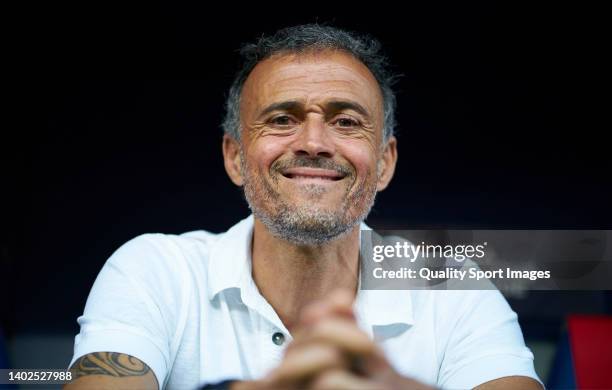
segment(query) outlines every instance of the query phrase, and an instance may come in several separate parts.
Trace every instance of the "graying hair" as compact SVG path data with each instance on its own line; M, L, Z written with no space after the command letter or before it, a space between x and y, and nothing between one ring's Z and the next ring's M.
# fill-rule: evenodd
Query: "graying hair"
M367 67L377 80L382 92L384 117L383 130L384 142L394 133L396 123L395 116L396 99L392 87L398 76L393 74L390 69L387 58L381 53L381 46L378 40L366 34L358 34L329 26L314 24L307 24L282 29L270 36L262 36L256 43L246 44L241 48L240 53L243 59L243 65L235 77L227 96L225 117L222 125L224 132L237 140L240 140L240 97L245 82L253 68L260 62L276 54L291 53L304 53L309 51L338 50L346 52L362 62Z

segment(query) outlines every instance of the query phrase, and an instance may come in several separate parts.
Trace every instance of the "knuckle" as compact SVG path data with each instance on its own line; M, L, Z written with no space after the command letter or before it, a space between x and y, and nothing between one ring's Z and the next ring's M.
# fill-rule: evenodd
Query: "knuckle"
M343 381L345 374L340 370L330 370L323 373L314 379L311 384L311 389L316 390L325 390L338 389L340 385Z

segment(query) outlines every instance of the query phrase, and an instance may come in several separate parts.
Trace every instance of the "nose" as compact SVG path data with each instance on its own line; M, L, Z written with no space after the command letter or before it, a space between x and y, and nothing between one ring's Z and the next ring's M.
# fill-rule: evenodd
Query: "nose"
M313 157L324 157L331 158L335 153L335 145L333 141L332 136L323 118L319 116L312 116L308 115L305 120L302 127L298 132L297 136L291 146L293 152L297 155Z

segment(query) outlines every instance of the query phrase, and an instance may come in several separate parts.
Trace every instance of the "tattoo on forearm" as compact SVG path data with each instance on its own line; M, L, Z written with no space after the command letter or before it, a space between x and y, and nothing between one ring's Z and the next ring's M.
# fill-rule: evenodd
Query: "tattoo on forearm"
M129 355L112 352L98 352L85 355L76 361L71 368L74 380L82 376L93 375L106 375L115 377L136 376L143 376L151 370L148 366L136 358Z

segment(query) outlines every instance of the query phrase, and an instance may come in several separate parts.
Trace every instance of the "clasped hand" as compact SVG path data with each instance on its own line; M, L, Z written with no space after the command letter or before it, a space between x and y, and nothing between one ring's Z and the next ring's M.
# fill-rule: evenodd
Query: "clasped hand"
M409 378L399 375L390 364L379 347L372 341L368 335L358 328L352 308L352 295L345 291L335 291L327 300L311 304L304 310L294 333L294 339L287 348L281 364L261 380L233 383L231 390L262 390L266 389L291 390L297 389L328 390L397 390L402 389L431 390L432 388Z

